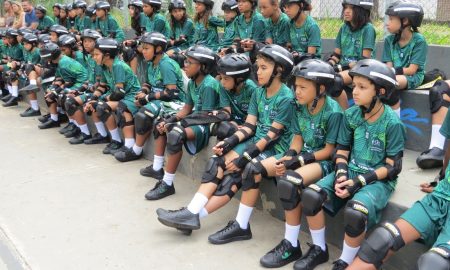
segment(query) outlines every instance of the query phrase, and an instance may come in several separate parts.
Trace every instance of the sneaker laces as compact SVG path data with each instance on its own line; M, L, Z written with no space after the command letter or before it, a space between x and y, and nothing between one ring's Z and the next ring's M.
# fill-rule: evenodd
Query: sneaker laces
M332 264L336 266L340 266L345 267L347 266L347 263L344 261L340 259L337 260L332 263Z
M270 251L268 252L270 253L274 253L277 257L281 256L284 252L288 250L288 247L283 243L286 241L282 240L279 244Z
M222 229L217 232L218 233L220 233L225 232L230 230L233 225L235 221L229 221L227 225Z

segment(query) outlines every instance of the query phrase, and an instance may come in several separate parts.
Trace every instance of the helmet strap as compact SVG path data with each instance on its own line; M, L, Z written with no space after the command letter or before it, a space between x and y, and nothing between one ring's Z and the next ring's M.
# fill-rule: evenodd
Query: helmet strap
M325 95L325 91L324 93L320 93L320 86L317 82L316 85L316 96L313 101L311 108L309 110L311 114L315 109L317 106L318 102L320 99L321 98Z

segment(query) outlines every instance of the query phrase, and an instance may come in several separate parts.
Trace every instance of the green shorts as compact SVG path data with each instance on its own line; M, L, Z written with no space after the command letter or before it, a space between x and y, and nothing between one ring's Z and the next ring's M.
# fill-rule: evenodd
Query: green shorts
M422 84L424 77L424 75L422 74L414 74L416 75L408 76L410 75L405 75L408 84L407 89L415 89Z
M428 246L439 247L437 246L450 248L450 216L449 214L450 206L448 201L435 195L434 193L429 193L421 200L416 202L413 206L399 217L412 225L420 234L422 238Z
M324 210L328 213L333 216L343 207L344 207L349 200L354 200L363 204L368 210L368 217L367 228L369 229L378 223L381 218L381 213L387 204L394 190L392 186L385 182L381 181L377 181L362 188L349 198L343 199L340 198L335 195L334 184L335 173L332 172L320 180L316 184L326 191L327 195L328 195L327 200L324 205ZM354 178L359 174L349 171L349 178Z
M161 102L158 100L152 100L151 102L147 103L144 107L150 111L155 117L156 118L160 115L161 109Z
M120 102L124 103L126 106L129 112L133 115L138 111L138 107L135 105L133 101L127 100L126 99L122 99Z
M249 139L241 143L240 143L233 148L233 151L237 153L238 155L242 155L247 147L251 144L255 144L257 141L255 137L253 137ZM280 155L282 156L276 157L281 154L277 153L274 149L267 149L258 155L258 159L262 160L266 159L270 157L274 157L277 159L281 158L284 154L284 153Z
M209 125L197 125L195 126L190 126L186 128L186 129L190 128L193 132L195 137L194 140L187 140L184 144L186 150L190 155L194 155L200 152L202 149L208 145L208 143L210 135Z

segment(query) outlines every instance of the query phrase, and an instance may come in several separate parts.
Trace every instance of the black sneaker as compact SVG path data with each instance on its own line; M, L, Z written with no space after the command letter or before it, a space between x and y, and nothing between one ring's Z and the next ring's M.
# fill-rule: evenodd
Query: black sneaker
M74 129L77 126L73 123L69 122L66 126L62 127L59 131L59 133L63 135L64 134L70 130Z
M200 223L199 214L194 214L190 212L187 208L184 207L178 210L158 211L159 209L157 211L158 216L158 220L163 224L169 227L186 230L196 230L200 229Z
M174 194L175 192L174 186L173 185L171 186L167 185L164 181L161 180L156 183L155 187L145 194L145 198L148 200L158 200L163 198Z
M84 141L91 138L93 136L89 135L88 135L82 132L80 132L80 134L78 136L74 137L69 140L69 143L75 145L84 143Z
M244 229L240 228L240 227L239 223L235 220L233 221L229 221L227 225L224 228L213 234L208 237L208 241L213 244L223 244L235 241L246 240L248 240L252 238L252 233L250 228L250 224L248 224L248 228L244 230Z
M116 149L112 149L110 150L110 154L114 156L117 152L126 151L124 150L129 149L124 145L120 146L122 147Z
M41 114L40 110L35 110L30 107L29 108L24 111L25 112L20 113L20 116L23 117L27 117L40 116Z
M333 262L333 266L332 270L345 270L349 265L344 261L340 259L337 260Z
M302 254L299 241L297 241L297 247L293 247L291 243L287 239L283 239L278 245L263 256L260 260L261 265L267 268L276 268L281 267L300 258Z
M8 94L1 98L1 101L6 102L13 96L9 93L10 94Z
M75 137L79 135L81 132L81 131L78 127L74 125L74 128L72 128L64 133L64 137L69 138Z
M68 122L69 120L68 116L64 113L59 113L58 116L59 114L58 118L61 123Z
M428 169L442 167L443 165L444 153L445 155L444 151L436 147L432 147L434 148L429 149L421 154L416 160L416 163L419 168L424 169Z
M140 170L140 173L142 176L156 178L154 179L161 180L162 180L164 176L164 169L162 168L156 171L154 170L152 165L149 166L144 168Z
M41 124L37 127L40 129L47 129L55 127L59 127L60 125L59 121L55 121L50 118L51 119L49 119L44 123Z
M294 266L294 270L312 270L318 265L327 262L329 259L328 247L326 245L326 251L323 251L320 246L315 245L313 244L307 243L310 247L306 254L301 258L297 261L295 262Z
M50 118L50 114L48 113L44 115L43 115L40 117L38 119L39 122L43 123L48 122L46 121Z
M142 156L142 152L140 155L138 155L134 152L133 148L127 148L123 151L119 151L114 154L114 156L118 161L122 162L126 162L136 160L138 159Z
M109 139L110 138L101 136L101 134L97 133L93 135L92 138L85 140L84 143L87 144L91 145L92 144L98 144L109 143Z
M110 154L110 151L114 149L118 149L122 147L122 143L114 140L113 140L104 148L103 153L104 154Z
M5 103L4 105L3 103L3 107L8 107L17 106L18 104L18 97L11 96L10 99L8 99Z

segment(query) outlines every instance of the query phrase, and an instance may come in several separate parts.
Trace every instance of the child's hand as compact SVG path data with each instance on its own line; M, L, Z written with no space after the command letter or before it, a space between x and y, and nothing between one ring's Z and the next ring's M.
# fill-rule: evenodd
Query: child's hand
M422 192L429 193L433 192L434 188L434 186L436 185L432 184L437 182L425 182L420 184L420 188Z

